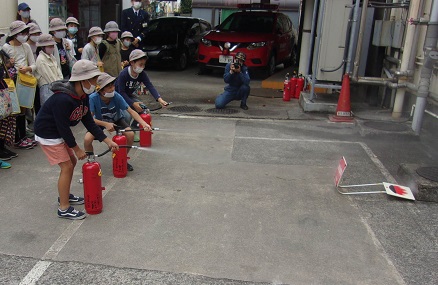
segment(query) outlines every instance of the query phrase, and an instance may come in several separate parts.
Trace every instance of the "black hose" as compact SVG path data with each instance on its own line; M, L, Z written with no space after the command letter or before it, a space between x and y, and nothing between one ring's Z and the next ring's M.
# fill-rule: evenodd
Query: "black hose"
M106 154L111 151L111 148L108 148L107 150L99 154L95 155L94 156L93 152L86 152L87 155L90 156L100 157ZM132 148L132 146L126 145L119 145L119 148Z

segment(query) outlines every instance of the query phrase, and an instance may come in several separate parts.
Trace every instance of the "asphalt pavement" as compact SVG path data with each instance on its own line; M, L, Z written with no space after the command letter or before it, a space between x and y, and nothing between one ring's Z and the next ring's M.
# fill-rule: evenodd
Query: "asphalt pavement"
M12 169L0 171L0 230L0 284L294 284L436 284L438 261L437 234L438 204L400 199L383 194L341 196L334 185L334 177L339 159L344 156L348 163L342 184L357 184L384 182L396 183L400 163L421 164L436 164L438 156L436 128L426 127L419 138L409 131L409 120L391 120L389 111L369 107L359 102L352 102L357 117L353 123L331 123L326 114L304 114L296 101L282 102L280 91L262 89L260 80L253 80L247 111L241 110L238 102L233 102L223 111L214 110L214 98L223 88L221 74L198 76L194 67L182 73L164 70L148 70L149 75L164 99L172 103L169 107L153 112L153 126L161 129L153 133L153 145L149 150L134 149L128 155L135 170L122 179L112 177L111 155L98 158L102 168L104 189L103 212L80 221L63 220L56 217L58 166L49 166L41 149L18 150L19 156L12 160ZM72 187L73 194L82 194L81 160L75 169ZM398 125L397 131L377 129L366 122L383 121ZM75 138L81 143L85 132L82 126L74 127ZM365 191L384 190L377 185L360 189ZM104 151L106 146L95 144L95 152ZM155 103L145 96L149 106L153 109Z

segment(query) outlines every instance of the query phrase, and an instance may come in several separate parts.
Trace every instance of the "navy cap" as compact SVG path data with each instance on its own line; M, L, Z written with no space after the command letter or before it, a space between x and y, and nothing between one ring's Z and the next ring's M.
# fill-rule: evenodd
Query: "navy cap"
M27 9L31 10L31 9L28 4L23 2L24 3L20 3L18 6L18 11L23 10L27 10Z

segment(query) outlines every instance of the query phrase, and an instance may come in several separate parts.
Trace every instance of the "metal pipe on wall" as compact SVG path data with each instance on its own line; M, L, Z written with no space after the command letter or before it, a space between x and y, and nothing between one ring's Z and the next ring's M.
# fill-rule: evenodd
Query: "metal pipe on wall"
M347 60L346 69L346 73L351 73L352 69L353 54L354 40L356 38L356 34L358 18L359 14L360 0L356 0L353 12L353 16L350 34L350 38L349 43Z
M404 43L403 52L400 69L401 72L408 70L409 60L411 55L414 37L415 26L411 25L407 25L407 29ZM405 94L405 89L402 88L397 90L392 115L393 118L401 118L403 106ZM418 14L419 6L421 1L411 1L410 4L408 19L415 18ZM399 83L403 83L406 81L402 78Z
M311 74L311 66L313 54L315 38L315 32L317 21L317 14L320 0L315 0L314 2L314 6L312 18L311 32L310 37L310 46L309 50L307 68L305 74Z
M427 29L426 36L423 49L425 52L425 60L421 70L420 79L418 86L418 89L416 103L416 107L412 123L412 129L416 135L420 134L421 129L424 117L424 113L426 108L427 98L429 92L430 84L430 80L433 69L434 64L437 60L438 55L438 51L436 49L438 34L438 25L429 25ZM432 6L430 14L430 22L438 22L438 0L434 0L432 3Z
M357 46L355 58L353 69L353 73L352 77L357 79L358 75L358 72L360 61L362 45L363 38L364 34L366 19L367 10L368 6L368 0L363 0L362 5L361 21L360 22L358 39L357 44Z
M419 44L414 44L414 45L412 48L411 54L409 60L408 66L408 70L413 72L413 71L415 67L415 61L417 53L418 45ZM417 15L417 19L420 19L422 16L424 12L424 0L420 0L419 7ZM414 38L413 42L416 43L418 43L420 33L419 30L419 25L415 25L414 32Z
M315 95L314 88L315 88L316 80L316 75L317 63L319 59L320 45L321 44L322 28L323 17L326 3L326 0L323 0L321 3L319 8L318 19L317 27L318 29L316 47L314 52L313 55L312 78L311 92L309 100L313 100Z
M299 69L299 73L304 74L308 74L310 63L311 49L310 49L312 38L312 33L311 35L312 27L312 18L311 16L314 9L314 0L306 1L306 4L304 14L304 20L302 24L303 25L302 34L302 39L301 43Z

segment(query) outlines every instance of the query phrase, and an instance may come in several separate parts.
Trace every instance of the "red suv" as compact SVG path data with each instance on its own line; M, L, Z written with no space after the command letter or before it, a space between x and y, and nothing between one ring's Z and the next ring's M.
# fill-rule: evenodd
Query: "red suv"
M201 73L213 68L224 68L227 63L233 61L234 55L238 52L243 52L247 55L245 64L251 69L261 68L265 70L267 76L274 73L276 65L283 63L288 66L296 63L297 45L297 33L289 17L282 13L270 10L266 11L248 11L244 10L232 14L222 23L203 37L199 46L199 52L198 59Z

